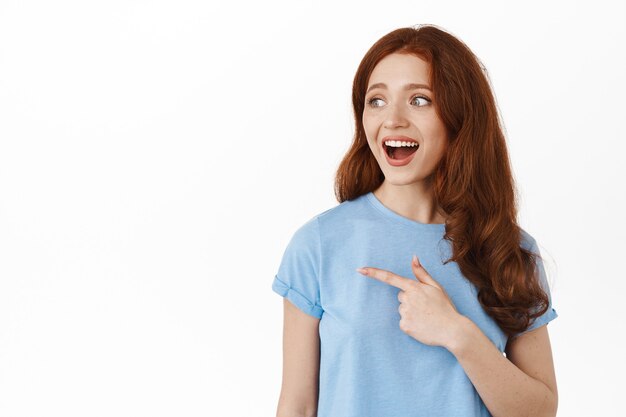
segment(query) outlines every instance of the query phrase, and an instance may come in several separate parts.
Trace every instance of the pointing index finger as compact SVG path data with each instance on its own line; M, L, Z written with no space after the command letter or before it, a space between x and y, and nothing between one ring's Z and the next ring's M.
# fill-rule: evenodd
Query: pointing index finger
M390 271L371 267L365 267L363 268L357 268L357 271L369 277L375 278L380 281L404 290L408 290L410 286L414 285L414 281L410 279L395 274Z

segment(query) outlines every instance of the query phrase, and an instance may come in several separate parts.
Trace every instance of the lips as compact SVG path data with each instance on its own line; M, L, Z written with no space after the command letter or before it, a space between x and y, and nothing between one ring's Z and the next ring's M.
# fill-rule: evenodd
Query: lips
M409 137L401 135L395 135L393 136L388 136L384 137L381 143L383 152L388 163L393 166L404 166L411 162L411 161L417 152L420 146L418 141ZM389 141L406 142L416 144L412 147L388 147L385 143ZM394 150L389 151L390 148Z
M383 150L387 155L392 156L394 152L397 152L397 150L401 149L404 151L408 150L408 153L412 153L416 151L419 147L419 143L415 146L409 147L403 146L399 147L391 146L387 146L384 142L383 144ZM404 153L406 152L401 152Z
M395 158L391 158L385 151L385 157L389 165L398 167L406 165L410 163L418 152L417 150L416 150L401 159Z
M419 148L419 143L417 140L407 136L399 135L395 135L393 136L386 136L382 139L381 143L383 150L386 150L386 145L384 144L388 141L396 141L407 142L416 143Z

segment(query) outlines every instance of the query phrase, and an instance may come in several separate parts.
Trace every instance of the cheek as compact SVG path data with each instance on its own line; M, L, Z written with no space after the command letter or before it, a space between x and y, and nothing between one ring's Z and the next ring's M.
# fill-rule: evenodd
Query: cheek
M437 122L430 125L428 131L428 136L431 140L432 145L431 148L436 154L441 154L445 153L447 146L447 132L444 125L440 122Z
M364 131L368 139L368 140L375 141L379 132L380 124L379 120L375 117L370 116L362 118L362 123Z
M371 118L367 116L364 115L362 118L362 124L364 128L364 129L367 133L370 129L371 123Z
M441 160L445 154L447 150L447 141L445 137L440 137L435 143L433 147L434 152L436 157L436 160Z

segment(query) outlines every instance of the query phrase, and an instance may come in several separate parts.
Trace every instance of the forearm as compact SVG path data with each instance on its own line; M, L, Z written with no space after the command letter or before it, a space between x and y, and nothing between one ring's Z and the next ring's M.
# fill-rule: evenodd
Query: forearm
M317 402L313 403L309 400L302 400L298 394L291 393L286 396L284 390L281 390L281 392L278 403L276 417L317 417Z
M461 316L455 338L446 346L455 356L461 365L488 409L494 417L556 417L556 397L544 383L529 376L507 359L478 326L465 316Z
M317 412L316 410L306 411L299 411L282 408L279 408L277 411L276 417L315 417L317 416Z

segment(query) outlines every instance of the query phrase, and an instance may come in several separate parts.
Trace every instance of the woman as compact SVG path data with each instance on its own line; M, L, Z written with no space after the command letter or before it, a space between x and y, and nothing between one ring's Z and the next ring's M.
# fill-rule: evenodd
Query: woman
M492 91L479 60L463 42L433 25L394 30L375 43L361 61L352 85L356 137L338 169L335 190L340 204L313 217L295 232L285 251L271 288L284 298L283 381L277 416L359 417L464 416L556 416L557 389L547 325L556 316L536 240L517 224L516 194L506 146Z

